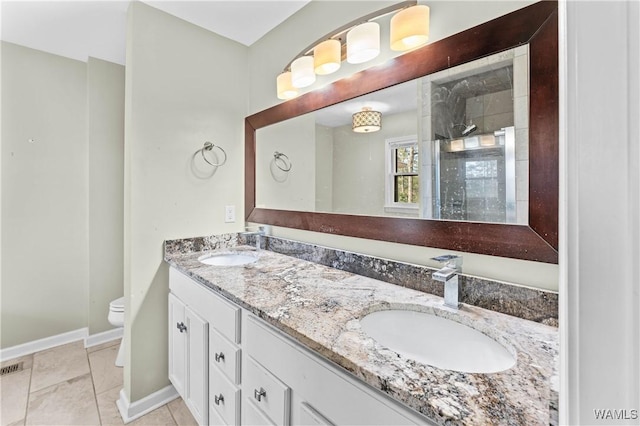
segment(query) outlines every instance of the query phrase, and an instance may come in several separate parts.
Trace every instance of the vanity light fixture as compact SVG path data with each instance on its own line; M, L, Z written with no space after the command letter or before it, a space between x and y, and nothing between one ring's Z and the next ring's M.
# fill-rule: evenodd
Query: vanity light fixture
M382 113L377 111L373 111L371 107L363 107L362 111L352 114L352 130L357 133L369 133L378 131L381 129L381 125Z
M342 46L339 40L334 39L330 39L322 42L314 48L313 53L315 73L319 75L325 75L330 74L338 70L341 64Z
M374 22L369 22L356 26L347 33L347 62L354 64L363 63L373 59L379 55L380 51L380 27L378 23Z
M395 51L405 51L413 49L426 43L429 37L429 24L430 10L428 6L424 5L417 5L402 10L392 17L390 24L390 48Z
M359 64L372 60L380 54L380 24L376 20L392 13L397 13L391 18L390 34L390 46L393 51L406 51L417 48L427 42L429 34L429 7L425 5L418 5L416 0L409 0L382 9L357 19L335 30L316 41L301 52L287 65L282 73L277 77L277 95L279 99L287 100L297 96L299 88L307 87L315 82L315 75L325 75L330 74L338 70L344 60L352 64Z
M283 99L285 100L292 99L298 96L298 90L293 86L292 81L292 76L290 71L286 71L277 76L277 95L279 99Z
M314 68L314 60L312 56L302 56L293 61L291 65L291 74L293 87L298 88L304 88L314 83L316 79Z

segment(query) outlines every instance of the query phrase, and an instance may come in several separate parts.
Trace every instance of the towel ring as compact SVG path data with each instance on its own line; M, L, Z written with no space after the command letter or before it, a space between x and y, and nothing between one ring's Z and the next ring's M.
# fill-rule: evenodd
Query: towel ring
M287 155L284 154L277 151L275 151L273 155L274 157L274 162L277 167L281 170L285 172L289 172L291 170L292 164Z
M206 162L212 166L216 167L221 166L225 164L227 160L227 156L225 151L222 147L215 145L212 143L208 141L207 140L204 144L203 148L199 150L205 162ZM212 151L213 149L214 148L218 148L222 153L224 157L221 163L213 163L208 160L205 155L205 151Z

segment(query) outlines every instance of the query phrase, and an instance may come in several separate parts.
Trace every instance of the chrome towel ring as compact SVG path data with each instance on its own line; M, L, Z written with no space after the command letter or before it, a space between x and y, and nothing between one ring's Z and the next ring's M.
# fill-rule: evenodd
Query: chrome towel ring
M277 151L275 151L273 155L274 157L274 162L277 167L281 170L285 172L289 172L291 170L292 164L288 156L283 153L281 153Z
M221 166L225 164L227 160L227 156L225 150L221 147L212 143L213 142L205 141L203 148L199 150L205 162L215 167ZM218 163L213 163L206 158L205 151L212 151L216 147L223 155L223 160Z

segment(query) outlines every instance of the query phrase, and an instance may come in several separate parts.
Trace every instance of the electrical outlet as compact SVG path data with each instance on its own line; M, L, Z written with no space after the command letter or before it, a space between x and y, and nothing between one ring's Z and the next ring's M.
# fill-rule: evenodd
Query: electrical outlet
M225 206L225 223L233 223L236 221L235 216L235 206L233 205L229 205Z

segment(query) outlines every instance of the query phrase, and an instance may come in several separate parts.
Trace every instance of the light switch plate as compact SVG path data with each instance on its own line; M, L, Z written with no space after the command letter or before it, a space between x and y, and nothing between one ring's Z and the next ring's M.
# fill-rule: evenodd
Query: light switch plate
M229 205L225 206L225 223L233 223L236 221L235 216L235 206L233 205Z

